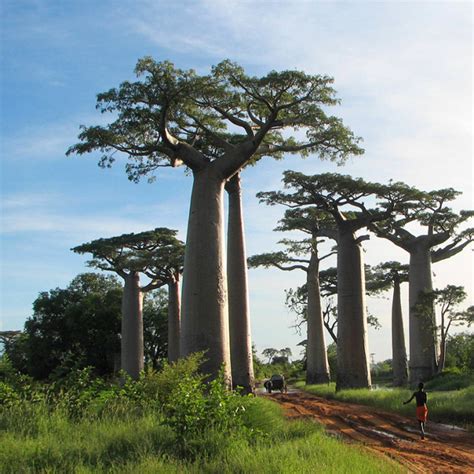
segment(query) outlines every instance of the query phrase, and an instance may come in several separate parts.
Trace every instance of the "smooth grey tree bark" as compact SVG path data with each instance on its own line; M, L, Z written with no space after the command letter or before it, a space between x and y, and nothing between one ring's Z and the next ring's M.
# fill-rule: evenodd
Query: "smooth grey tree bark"
M140 373L144 367L143 319L143 294L140 285L140 281L139 272L131 272L124 275L124 288L122 304L121 348L121 369L125 371L133 379L138 379Z
M361 241L365 237L357 238L350 226L340 221L338 225L337 283L338 299L337 358L337 376L336 389L351 388L369 388L371 384L367 330L367 322L365 288L365 278L363 256Z
M410 371L410 383L414 385L430 378L437 372L438 346L434 306L432 310L422 315L418 314L415 308L421 293L433 291L431 260L431 247L429 238L418 238L410 248L409 277L409 329L410 359L409 363Z
M227 247L227 273L229 313L230 342L232 377L233 388L242 387L245 393L253 393L255 388L251 334L250 314L249 309L247 263L243 215L240 173L236 173L227 183L225 187L228 194L228 224Z
M329 383L330 379L330 373L324 334L324 328L319 281L319 259L317 253L317 247L311 253L310 261L307 272L308 303L307 308L307 359L306 384L312 384Z
M173 279L168 282L168 362L171 363L176 362L180 356L180 337L181 315L181 306L180 283L180 274L176 273Z
M400 285L400 279L394 276L394 281L392 305L392 356L393 378L393 386L405 386L408 381L408 371L407 354L405 341L404 328L402 316Z
M229 340L227 286L223 228L223 196L225 179L212 163L194 172L194 178L187 232L183 278L183 292L181 330L181 355L185 357L196 352L205 352L205 361L202 366L202 372L216 377L222 367L228 384L231 385L231 366Z

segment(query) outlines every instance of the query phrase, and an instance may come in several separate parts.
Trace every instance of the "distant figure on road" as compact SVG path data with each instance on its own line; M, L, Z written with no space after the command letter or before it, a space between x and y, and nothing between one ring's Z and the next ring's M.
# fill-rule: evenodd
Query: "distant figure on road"
M421 439L424 439L425 433L424 428L427 418L428 411L426 403L427 403L427 395L424 389L424 385L421 381L418 386L419 390L413 393L410 399L402 403L407 404L411 402L415 397L417 405L416 410L417 421L418 420L420 428Z

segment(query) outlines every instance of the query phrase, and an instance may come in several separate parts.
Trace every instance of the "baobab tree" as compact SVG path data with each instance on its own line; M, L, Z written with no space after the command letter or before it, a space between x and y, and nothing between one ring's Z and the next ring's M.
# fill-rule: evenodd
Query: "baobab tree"
M391 317L392 343L393 386L405 386L408 381L408 368L407 353L405 341L405 335L402 314L401 295L400 290L401 282L408 282L408 265L403 265L398 262L390 261L378 265L372 268L375 291L384 291L393 286L392 308Z
M399 183L386 186L337 174L324 174L309 176L291 171L285 171L283 180L285 187L292 191L264 192L256 194L262 201L272 204L281 203L294 208L313 206L333 217L337 230L337 273L338 317L337 352L338 368L336 389L349 388L370 387L371 381L368 356L367 325L365 294L365 278L361 242L368 239L368 235L356 235L357 231L365 228L374 222L387 219L400 201L412 193L410 188ZM364 201L369 198L375 198L385 196L385 208L367 208Z
M260 78L247 75L241 67L227 60L214 67L209 75L200 76L192 70L180 70L168 61L157 62L148 57L139 60L135 70L140 79L135 82L124 82L119 87L98 95L97 106L99 110L116 114L116 120L105 126L84 127L79 136L80 142L69 149L68 153L84 154L97 150L103 154L100 163L104 166L111 166L117 152L129 158L126 169L130 179L136 181L160 167L184 165L192 171L193 181L185 254L182 312L182 355L205 350L207 360L202 367L203 372L216 376L224 363L225 377L231 379L228 333L228 304L223 222L223 195L225 183L250 162L254 163L264 156L280 158L286 153L306 155L313 153L320 157L343 162L348 156L362 154L362 149L358 145L359 139L336 117L327 115L323 109L338 103L330 77L294 71L271 72Z
M397 212L393 212L389 219L372 224L371 228L377 236L385 238L409 253L409 339L410 351L409 364L410 368L409 377L412 384L428 379L438 372L438 347L434 308L432 307L429 314L425 311L422 318L415 309L421 294L433 291L432 272L432 264L451 257L462 251L474 238L474 229L468 229L457 233L458 227L474 215L473 211L455 212L447 205L461 193L450 188L430 192L422 193L417 201L411 200L404 205L399 206ZM426 229L426 233L416 234L408 229L408 224L413 222Z
M305 209L288 209L276 230L283 231L299 230L308 235L307 239L297 241L285 239L279 242L286 246L285 251L261 254L250 257L248 261L250 267L257 267L262 266L267 268L272 266L284 271L303 270L306 274L307 301L306 310L307 332L306 357L306 384L328 383L330 379L329 366L327 358L319 280L319 269L321 261L335 254L335 251L331 251L319 257L318 247L319 237L329 237L336 238L334 222L330 215L313 208Z
M246 251L242 200L241 179L239 171L224 185L228 195L228 222L227 245L227 278L228 286L230 345L232 383L234 388L241 387L245 393L253 393L255 386L249 305L248 290L248 280L246 260Z
M179 357L180 323L180 300L179 285L184 256L184 244L176 238L177 231L165 228L156 229L136 234L126 234L116 237L94 240L71 249L77 253L91 253L93 257L87 265L103 270L115 272L124 279L124 288L122 306L121 353L121 368L133 378L137 379L144 365L143 318L143 293L168 285L168 358L171 363ZM144 286L140 286L140 272L151 280Z

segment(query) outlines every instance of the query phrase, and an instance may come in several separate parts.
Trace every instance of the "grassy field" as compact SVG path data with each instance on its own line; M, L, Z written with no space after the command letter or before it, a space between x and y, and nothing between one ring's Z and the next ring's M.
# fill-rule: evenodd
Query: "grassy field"
M316 472L357 473L401 472L400 466L388 459L367 453L360 447L346 444L325 434L322 427L309 421L288 421L284 417L280 406L269 400L253 397L242 397L226 390L222 377L206 385L198 371L200 359L194 355L162 370L146 372L137 382L98 379L87 369L79 370L56 382L38 382L6 369L0 379L0 472L5 474L34 473L249 473L312 473Z
M414 416L414 402L410 405L403 405L403 401L409 400L413 390L403 389L381 388L373 390L361 389L343 390L336 393L334 383L327 385L311 385L307 386L302 382L298 382L296 386L310 393L327 398L373 406L408 416ZM462 426L472 430L474 426L474 385L460 390L436 391L431 391L427 389L428 399L429 417L432 421Z
M103 419L71 421L67 415L59 410L50 413L40 405L30 409L29 413L22 417L20 413L8 423L3 423L3 430L0 435L0 464L2 473L57 472L85 473L90 472L136 472L217 473L254 472L311 473L318 472L357 473L400 472L398 466L387 460L369 455L359 448L345 444L327 436L319 426L309 422L289 422L284 420L279 406L268 400L254 399L247 406L244 425L260 434L253 439L237 436L230 440L220 432L209 430L198 439L192 440L195 444L194 456L182 458L177 452L175 434L169 427L163 425L161 415L149 413L142 416L114 417Z

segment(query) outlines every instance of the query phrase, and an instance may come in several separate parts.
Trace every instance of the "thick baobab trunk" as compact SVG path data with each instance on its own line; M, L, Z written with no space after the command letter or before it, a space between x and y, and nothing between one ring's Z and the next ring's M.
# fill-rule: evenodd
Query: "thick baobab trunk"
M431 377L437 372L437 357L436 328L434 308L426 314L421 315L415 310L415 306L422 292L429 292L433 290L432 283L431 258L429 246L425 245L421 242L413 248L410 253L409 276L409 328L410 358L409 362L410 372L410 383L414 385Z
M248 296L247 264L240 181L240 177L238 173L227 183L226 188L229 198L228 221L227 256L227 275L229 298L229 324L232 378L233 387L241 386L246 393L252 393L255 387L251 338L251 331Z
M180 326L181 308L180 293L179 274L168 283L168 362L171 363L175 362L180 357Z
M406 386L408 379L407 354L406 349L402 314L400 290L400 281L395 278L394 283L393 297L392 304L392 355L393 377L393 386Z
M121 368L134 379L138 378L140 372L144 367L143 319L143 294L140 287L140 281L138 272L131 272L125 276L125 280L122 304L121 346Z
M196 352L205 351L205 361L202 367L203 372L212 378L216 377L223 365L225 378L231 384L231 373L229 343L228 320L227 283L224 255L223 197L224 181L213 167L209 166L199 172L195 172L188 225L183 276L183 293L181 323L180 356L186 356Z
M313 252L311 256L310 262L307 273L307 286L308 292L307 315L307 359L306 382L308 384L328 383L330 379L329 368L324 335L324 330L319 281L319 260L317 254Z
M338 305L337 361L337 378L336 389L353 388L366 388L371 386L371 379L368 356L367 323L365 295L365 279L362 248L351 231L340 231L338 241L337 277Z

